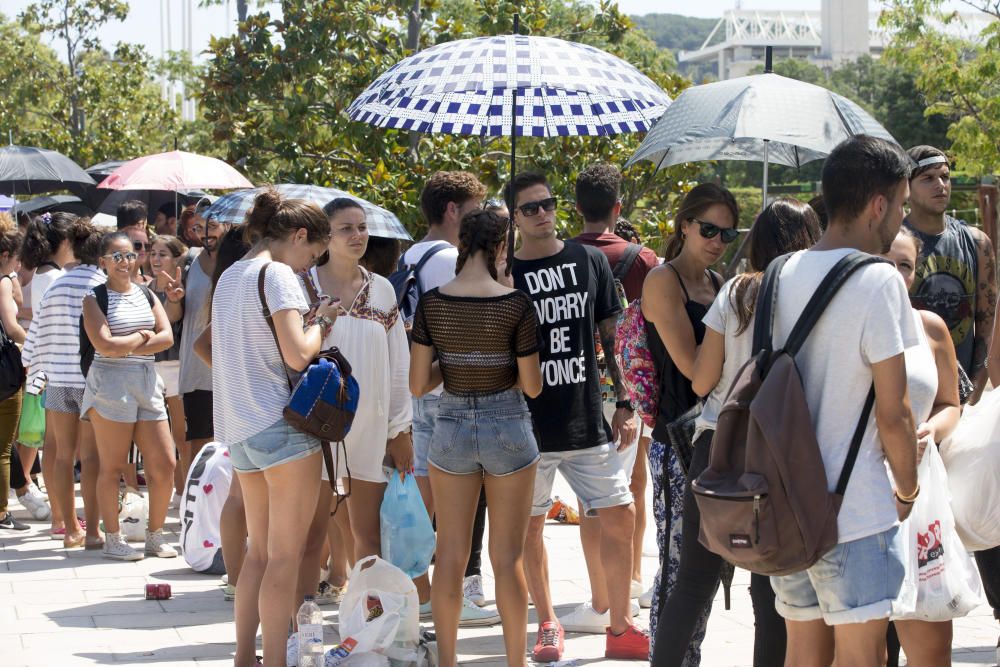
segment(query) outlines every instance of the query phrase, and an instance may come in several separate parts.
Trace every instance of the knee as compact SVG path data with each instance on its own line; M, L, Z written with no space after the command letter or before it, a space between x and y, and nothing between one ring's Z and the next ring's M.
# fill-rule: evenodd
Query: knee
M499 547L489 549L491 565L497 576L508 576L514 573L520 572L522 568L523 550L512 547Z
M634 504L630 503L629 504L600 510L600 523L602 535L607 535L615 539L625 540L630 539L634 531L635 509Z

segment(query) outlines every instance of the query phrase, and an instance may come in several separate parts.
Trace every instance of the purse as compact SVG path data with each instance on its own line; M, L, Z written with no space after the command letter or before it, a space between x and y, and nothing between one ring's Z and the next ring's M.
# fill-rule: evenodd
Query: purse
M21 352L19 348L9 336L0 322L0 401L5 400L16 394L24 384L26 375L25 369L22 363Z
M321 352L302 374L298 382L293 384L283 361L283 366L290 393L289 401L283 410L283 417L295 429L319 439L322 445L324 458L332 487L336 488L336 472L333 466L330 442L343 442L351 427L358 405L360 392L357 380L353 377L350 365L337 348L333 347ZM264 316L280 354L280 346L265 295L265 278L268 262L262 266L258 275L258 295Z
M703 404L698 402L681 415L665 426L671 446L678 458L686 479L689 471L694 449L694 439L696 428L696 420L701 415Z

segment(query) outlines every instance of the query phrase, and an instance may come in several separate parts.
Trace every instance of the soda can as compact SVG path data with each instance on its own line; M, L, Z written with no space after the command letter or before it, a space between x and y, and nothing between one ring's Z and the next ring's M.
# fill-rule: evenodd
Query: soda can
M170 585L166 583L152 584L146 584L145 589L145 599L150 600L165 600L170 599L172 594Z

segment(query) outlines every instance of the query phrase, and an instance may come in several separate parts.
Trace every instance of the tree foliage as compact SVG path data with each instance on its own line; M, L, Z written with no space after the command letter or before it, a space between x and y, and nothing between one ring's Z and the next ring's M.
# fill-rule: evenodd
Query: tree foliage
M959 13L942 11L942 0L892 0L880 19L883 25L893 31L894 36L886 57L912 74L918 91L925 97L928 103L925 113L928 117L945 119L948 123L947 137L952 141L951 150L960 168L976 175L1000 172L1000 4L993 0L969 0L965 3L994 19L971 40L955 35L966 31L957 29L963 20Z
M108 52L96 37L99 29L109 21L122 19L127 13L127 3L117 0L44 0L29 6L15 24L0 17L0 71L7 72L4 95L0 97L0 127L11 134L16 143L42 146L63 152L84 166L106 159L132 157L161 150L172 142L180 124L176 116L161 100L159 89L152 81L152 61L142 48L131 44L120 43ZM58 51L42 41L46 37L53 38Z
M303 182L338 186L392 209L419 235L421 224L416 206L419 190L429 174L440 169L472 170L497 193L508 174L509 139L440 135L419 135L375 128L350 120L344 111L372 80L408 54L437 43L483 35L510 34L515 11L520 13L522 33L553 36L592 44L627 59L674 96L688 83L674 72L673 58L636 30L614 3L604 0L597 6L573 0L283 0L281 20L272 18L266 10L251 14L232 37L211 40L212 61L204 79L203 108L213 128L213 139L224 146L228 160L242 162L254 181ZM518 139L518 170L537 169L548 173L565 208L563 220L576 220L572 210L573 187L578 171L597 159L623 164L638 146L641 136L602 138ZM650 179L651 165L642 165L631 171L625 198L626 211L648 221L647 234L654 235L666 225L673 196L684 187L694 171L680 168Z
M646 15L631 17L637 27L643 31L660 47L669 50L676 55L681 50L698 50L718 23L719 19L709 18L699 18L667 13L651 13Z

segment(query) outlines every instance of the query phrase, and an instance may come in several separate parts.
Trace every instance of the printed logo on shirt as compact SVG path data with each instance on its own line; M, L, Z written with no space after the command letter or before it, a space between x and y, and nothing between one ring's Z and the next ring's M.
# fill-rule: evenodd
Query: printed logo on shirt
M911 301L914 308L922 310L929 310L940 316L948 325L954 343L957 347L964 341L974 325L974 311L976 276L972 268L957 258L943 255L932 255L923 259L918 267L911 291Z
M566 263L555 266L543 268L524 274L524 279L535 308L540 327L547 332L547 340L543 341L543 352L542 373L545 386L554 386L586 383L587 377L586 350L572 339L573 321L587 318L587 286L581 283L583 276L577 276L577 263Z

